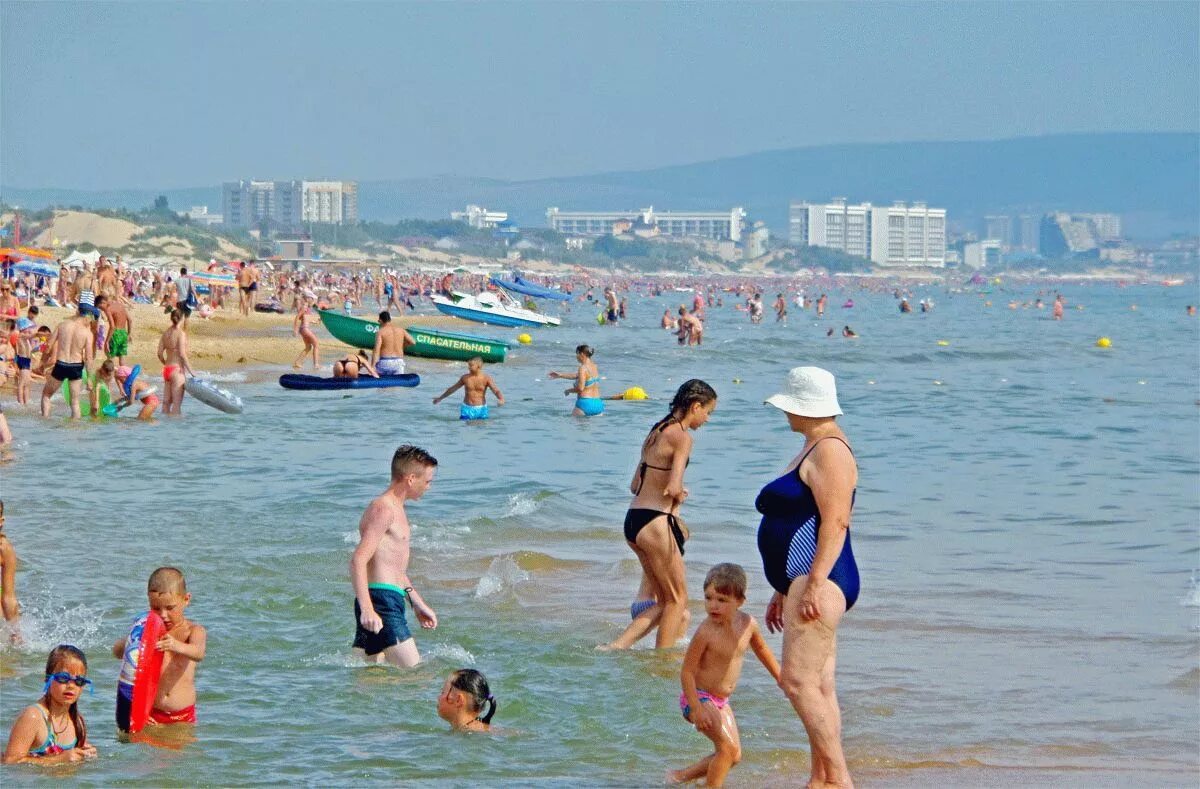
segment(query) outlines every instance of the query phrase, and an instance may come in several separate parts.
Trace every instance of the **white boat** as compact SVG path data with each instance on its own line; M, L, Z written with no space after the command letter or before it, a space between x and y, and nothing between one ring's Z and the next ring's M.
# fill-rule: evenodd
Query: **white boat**
M560 326L560 318L551 317L525 308L503 291L492 292L488 291L475 296L453 291L449 297L442 294L434 295L432 299L437 309L445 314L477 322L493 325L517 327Z

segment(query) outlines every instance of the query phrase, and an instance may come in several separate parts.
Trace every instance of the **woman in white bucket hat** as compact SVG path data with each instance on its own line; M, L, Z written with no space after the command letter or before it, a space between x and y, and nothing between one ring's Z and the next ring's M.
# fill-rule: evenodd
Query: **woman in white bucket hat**
M755 504L762 517L757 539L766 577L776 591L764 616L770 632L784 631L781 685L806 728L810 740L812 769L810 785L852 786L841 743L841 719L835 688L836 630L842 616L858 598L859 577L851 546L849 529L857 479L857 466L844 433L835 422L842 411L838 402L834 375L818 367L796 367L788 373L784 390L764 401L784 412L791 430L805 436L804 447L781 476L761 489Z

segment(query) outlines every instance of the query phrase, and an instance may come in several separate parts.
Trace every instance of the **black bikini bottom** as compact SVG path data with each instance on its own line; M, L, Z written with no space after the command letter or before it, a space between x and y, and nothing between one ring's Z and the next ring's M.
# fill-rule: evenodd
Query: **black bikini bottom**
M676 516L669 513L651 509L637 508L632 508L627 511L624 523L624 534L628 542L635 543L637 536L644 527L656 518L663 516L667 517L668 525L680 551L680 556L684 555L684 546L685 538Z

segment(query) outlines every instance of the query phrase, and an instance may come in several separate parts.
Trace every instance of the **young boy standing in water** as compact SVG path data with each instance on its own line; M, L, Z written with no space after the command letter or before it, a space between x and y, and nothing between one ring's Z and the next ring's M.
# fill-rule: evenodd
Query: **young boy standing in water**
M496 396L498 405L504 405L504 398L491 376L482 372L483 361L481 357L473 357L468 362L468 373L460 377L458 381L439 396L433 399L433 404L437 404L460 388L464 388L464 401L460 408L460 420L481 420L488 419L489 413L486 401L487 390L490 389Z
M150 716L151 724L196 723L196 694L195 679L196 665L205 658L206 650L206 631L203 626L185 618L184 613L191 600L182 571L172 567L160 567L151 574L147 588L150 610L162 617L166 631L156 644L156 648L167 653L163 661L156 698ZM132 698L133 678L122 676L118 685L117 723L123 729L128 726ZM113 645L113 655L119 659L125 655L128 639L121 639Z
M738 609L744 604L747 584L745 571L737 564L721 563L709 570L704 583L706 618L699 626L685 654L681 677L680 707L684 718L715 744L715 753L683 769L668 773L671 782L684 782L706 777L706 786L721 786L728 772L741 758L740 738L729 699L737 684L746 650L751 648L778 684L780 677L780 667L764 638L755 619Z
M424 450L411 445L402 445L395 451L391 464L391 481L387 490L369 504L360 521L360 540L350 561L350 575L355 597L354 611L356 627L353 649L369 663L387 662L398 667L412 667L421 661L405 617L405 601L411 605L422 627L428 629L436 628L438 622L436 614L412 586L408 573L411 547L411 529L405 510L406 501L420 499L430 487L438 461Z

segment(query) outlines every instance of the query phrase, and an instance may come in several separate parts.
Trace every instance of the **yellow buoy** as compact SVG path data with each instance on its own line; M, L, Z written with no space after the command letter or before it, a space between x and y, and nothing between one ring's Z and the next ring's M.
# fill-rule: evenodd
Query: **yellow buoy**
M1112 343L1110 338L1106 337L1100 337L1095 343L1097 347L1103 348L1107 348L1111 347Z
M943 346L949 346L950 344L948 341L944 340L938 340L936 345Z
M527 333L521 333L517 338L518 342L525 345L530 344L532 340L531 336Z
M627 389L623 394L623 400L643 400L648 399L647 393L640 387L635 386Z

